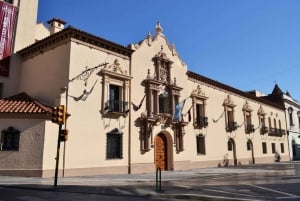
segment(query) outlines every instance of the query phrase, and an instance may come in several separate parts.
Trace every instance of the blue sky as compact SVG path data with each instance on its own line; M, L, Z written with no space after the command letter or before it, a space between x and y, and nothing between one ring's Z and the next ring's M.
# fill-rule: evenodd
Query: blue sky
M276 82L284 92L288 91L295 99L300 100L300 11L300 0L294 0L125 0L91 0L87 1L67 0L39 0L38 22L45 23L54 17L63 19L71 26L125 46L143 40L149 31L154 36L156 22L160 21L164 33L171 44L175 44L177 51L190 70L197 73L244 91L256 89L266 94L271 93Z

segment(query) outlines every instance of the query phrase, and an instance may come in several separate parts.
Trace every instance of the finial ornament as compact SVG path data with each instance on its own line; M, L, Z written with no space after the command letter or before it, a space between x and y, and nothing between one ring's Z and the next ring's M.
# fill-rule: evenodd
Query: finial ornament
M152 37L150 32L148 32L147 36L147 40L148 46L151 46L152 42Z
M159 33L161 33L163 30L160 24L160 22L157 22L156 28L156 32Z

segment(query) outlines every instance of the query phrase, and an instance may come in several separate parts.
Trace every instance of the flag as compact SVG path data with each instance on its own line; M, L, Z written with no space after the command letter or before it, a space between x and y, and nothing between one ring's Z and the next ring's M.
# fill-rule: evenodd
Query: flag
M177 104L176 103L174 117L174 121L181 121L182 117L181 118L182 114L182 110L184 106L186 99L184 99L184 100L180 102Z

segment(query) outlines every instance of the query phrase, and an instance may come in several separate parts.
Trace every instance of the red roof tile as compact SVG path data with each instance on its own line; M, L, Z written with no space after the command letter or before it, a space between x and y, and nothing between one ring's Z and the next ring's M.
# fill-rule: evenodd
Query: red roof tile
M27 93L23 92L13 96L0 100L0 114L49 114L52 112L52 108L43 104L31 97L27 94Z

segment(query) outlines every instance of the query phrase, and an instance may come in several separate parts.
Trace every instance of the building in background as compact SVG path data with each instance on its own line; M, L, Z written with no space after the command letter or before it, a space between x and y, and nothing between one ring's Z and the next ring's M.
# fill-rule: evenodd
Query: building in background
M291 96L289 92L284 93L277 84L276 84L271 94L269 94L266 98L270 100L271 101L276 102L280 104L285 107L286 122L287 132L289 141L290 159L293 160L299 160L300 158L300 103Z
M61 143L60 175L66 176L122 173L131 173L152 172L159 168L163 170L172 170L274 162L274 157L277 152L285 162L289 160L288 141L286 132L285 111L282 105L234 88L193 72L189 71L173 45L169 44L160 23L156 24L154 36L149 33L139 42L125 47L102 38L72 27L64 28L66 21L56 18L49 21L49 29L29 18L32 36L21 43L17 39L19 34L24 33L18 27L26 24L26 15L22 16L21 12L37 12L37 0L25 1L18 2L19 15L15 42L16 52L12 55L9 78L1 77L3 98L0 102L0 128L1 134L0 175L14 175L48 177L54 176L58 126L51 122L52 106L65 105L70 116L63 127L70 131L68 141ZM26 6L21 3L27 2Z

